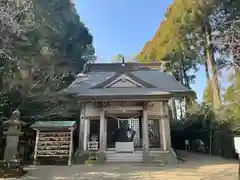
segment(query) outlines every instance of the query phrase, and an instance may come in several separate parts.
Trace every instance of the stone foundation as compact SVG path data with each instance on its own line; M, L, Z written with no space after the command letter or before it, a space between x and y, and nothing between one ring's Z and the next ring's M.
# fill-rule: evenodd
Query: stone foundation
M173 149L171 149L167 151L152 151L150 152L151 162L154 164L160 164L158 163L165 165L173 165L173 166L177 164L177 157Z
M167 165L171 165L173 166L177 164L177 157L173 149L171 149L167 151L158 150L154 151L144 152L142 150L142 160L139 161L139 163L150 164ZM99 157L96 163L101 164L107 163L106 158L107 158L108 152L112 152L110 151L109 151L100 153L99 152ZM79 159L81 159L81 163L85 163L83 162L88 159L89 155L90 154L86 151L80 154ZM125 153L119 153L119 157L120 155L121 157ZM129 155L129 153L126 153L126 156L127 158ZM115 155L115 157L118 153L114 153ZM136 163L135 161L132 163ZM140 150L138 153L139 154ZM117 159L116 162L117 164ZM136 151L135 153L137 153ZM130 159L129 157L128 159ZM130 163L129 161L128 163Z

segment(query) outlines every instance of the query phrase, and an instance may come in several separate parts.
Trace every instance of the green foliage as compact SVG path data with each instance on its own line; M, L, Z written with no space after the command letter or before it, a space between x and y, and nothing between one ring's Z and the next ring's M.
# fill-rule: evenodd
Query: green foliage
M211 127L216 126L216 122L215 121L216 117L211 105L203 103L201 104L195 104L191 107L188 110L186 114L185 121L185 127L190 129L194 128L195 130L205 128L209 128L211 125Z
M194 77L192 73L197 70L197 65L200 59L201 49L198 45L197 41L198 35L196 32L193 32L193 28L198 31L201 30L201 26L196 22L199 21L199 10L201 6L198 1L193 1L175 0L172 5L169 6L165 15L165 19L160 25L158 30L152 40L147 42L142 51L139 53L138 58L141 61L158 61L163 63L166 71L170 71L179 76L181 81L185 81L185 85L189 86L189 79L193 79Z
M190 108L189 108L186 116L183 120L172 126L172 140L174 143L175 148L179 149L184 148L184 144L186 139L190 140L191 151L199 152L199 143L196 141L200 140L204 143L205 153L209 153L227 158L235 158L235 151L233 142L234 132L236 128L231 121L225 121L221 115L222 110L217 113L212 107L212 106L208 104L203 103L201 104L195 104Z
M224 105L222 108L221 115L224 120L232 123L235 127L239 125L240 123L240 73L237 73L236 76L233 81L233 84L227 88L226 92L224 96Z
M217 99L221 99L218 93L219 86L217 80L217 68L215 63L214 54L216 51L222 56L221 59L224 59L224 63L220 63L225 67L233 64L226 57L232 54L236 64L239 53L239 32L239 26L235 22L239 22L239 1L235 0L206 0L202 1L196 0L187 1L179 0L175 0L172 5L170 5L166 12L164 21L161 24L152 40L148 41L138 56L139 60L144 62L149 61L151 62L156 61L162 62L165 71L170 71L184 84L188 86L194 77L190 72L194 69L195 71L198 64L205 64L206 58L211 63L207 63L209 71L209 81L205 90L204 99L205 103L213 106L217 104ZM213 35L212 31L219 32Z
M63 116L71 116L77 110L76 102L70 99L59 96L56 92L67 86L75 79L75 75L80 72L87 62L94 62L95 58L94 53L94 48L92 44L92 37L85 25L81 22L74 6L67 0L35 0L23 0L21 1L1 1L0 15L6 15L5 19L8 24L4 28L4 37L10 37L10 44L5 44L3 40L0 40L0 71L1 75L0 80L0 93L1 101L0 101L2 112L5 116L9 116L12 110L18 108L25 117L30 116L47 117L56 114ZM14 99L10 98L17 93ZM3 7L5 11L1 11Z
M191 81L194 77L192 73L196 71L199 64L202 65L207 64L209 71L207 72L211 84L206 89L208 95L205 94L208 103L212 104L215 109L219 109L221 104L220 89L218 81L218 77L217 64L220 64L225 67L230 64L238 65L239 59L239 38L240 26L236 25L239 20L239 4L240 4L238 0L191 0L187 1L183 0L174 0L172 4L168 7L165 14L165 18L160 25L152 40L147 42L138 56L139 61L144 62L149 62L158 61L162 63L164 70L172 72L175 76L180 81L189 88ZM224 61L218 62L216 63L215 52L219 54ZM231 63L228 59L233 55L235 62Z
M120 63L124 60L124 56L122 54L118 54L112 58L112 62L116 63Z

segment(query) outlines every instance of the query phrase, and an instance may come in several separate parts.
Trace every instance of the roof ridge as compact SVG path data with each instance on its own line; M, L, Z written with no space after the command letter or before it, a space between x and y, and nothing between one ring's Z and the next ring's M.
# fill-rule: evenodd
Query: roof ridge
M153 70L153 68L159 67L160 70L161 64L159 63L133 63L129 62L131 63L124 63L124 65L121 63L103 63L87 64L85 68L84 73L93 72L107 72L105 71L118 72L135 71L142 70L140 71L147 70Z

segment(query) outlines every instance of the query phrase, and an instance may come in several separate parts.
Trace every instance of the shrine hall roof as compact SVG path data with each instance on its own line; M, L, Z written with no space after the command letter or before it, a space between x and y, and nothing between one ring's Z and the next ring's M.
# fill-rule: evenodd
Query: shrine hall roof
M74 82L67 88L63 92L67 94L77 95L80 99L97 99L106 97L115 98L130 97L128 98L141 97L151 97L171 95L193 93L193 91L187 88L177 81L173 76L169 74L156 69L148 68L150 67L145 65L134 63L128 63L124 64L124 66L118 63L113 63L109 64L92 64L88 66L83 74L79 74ZM103 86L116 80L116 79L123 74L138 83L142 85L142 87L109 87L107 88Z

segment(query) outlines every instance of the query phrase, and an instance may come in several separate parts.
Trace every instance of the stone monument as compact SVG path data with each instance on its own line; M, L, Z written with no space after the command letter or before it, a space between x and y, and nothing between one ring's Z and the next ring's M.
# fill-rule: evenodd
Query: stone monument
M13 113L13 114L10 119L4 122L4 123L7 127L7 129L4 133L4 134L6 137L6 146L5 151L4 160L9 161L17 157L18 153L18 148L19 136L23 135L23 132L21 132L21 127L27 124L21 121L20 120L20 112L19 110L15 110Z

